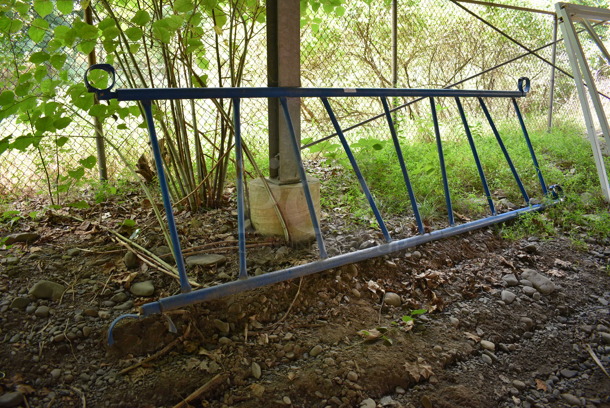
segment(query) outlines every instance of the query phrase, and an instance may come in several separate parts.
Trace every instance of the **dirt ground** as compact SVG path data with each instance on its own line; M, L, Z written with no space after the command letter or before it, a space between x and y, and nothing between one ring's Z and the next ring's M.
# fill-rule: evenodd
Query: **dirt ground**
M131 225L120 226L118 212L137 220L142 207L128 200L93 210L49 212L37 221L20 220L10 227L3 223L0 235L35 234L0 251L0 407L386 407L610 407L610 243L585 238L578 246L562 235L546 241L533 237L517 242L501 239L496 229L484 229L379 258L177 310L162 316L123 320L114 331L115 345L107 346L106 335L112 318L136 311L138 306L179 292L177 281L127 253L126 247L105 227L117 230L159 255L164 251L158 229L141 221L140 232ZM212 266L189 266L193 279L206 285L233 279L236 266L232 214L219 211L205 216L221 224L211 224L187 213L177 216L185 249L217 242L210 249L227 257ZM306 249L293 249L255 237L261 244L250 253L251 270L262 273L313 257ZM361 246L378 238L373 231L357 231L335 240ZM149 281L153 294L134 295L134 284ZM178 332L168 330L170 319Z

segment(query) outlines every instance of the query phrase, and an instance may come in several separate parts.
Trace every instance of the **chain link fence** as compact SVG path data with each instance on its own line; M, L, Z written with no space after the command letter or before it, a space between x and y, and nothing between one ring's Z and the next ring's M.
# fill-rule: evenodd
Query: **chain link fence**
M342 16L317 12L301 30L301 74L303 87L383 87L428 88L458 87L464 89L515 90L518 77L527 76L532 80L532 90L527 98L520 102L530 128L542 130L548 127L550 106L553 100L553 126L572 121L585 129L565 49L561 41L557 42L556 69L549 64L554 61L553 32L557 29L553 14L501 8L448 0L397 0L396 33L394 38L391 1L351 1L344 5ZM40 149L7 150L0 157L0 195L20 197L43 190L48 183L54 183L83 156L96 154L95 133L91 118L82 118L58 133L45 136ZM132 61L116 57L106 43L95 47L98 61L112 62L118 68L117 87L145 87L199 86L189 73L165 71L162 50L155 49L155 42L133 41ZM126 168L148 151L147 133L140 120L108 118L102 125L107 145L107 167L110 180L134 177ZM203 36L204 50L191 56L202 81L210 87L235 85L228 76L222 52L212 58L213 50L223 46L227 33L217 35L211 24L207 35ZM266 86L266 36L264 23L257 23L252 29L239 86ZM245 141L264 165L267 153L267 101L258 100L245 103L242 109ZM425 137L430 131L429 101L393 100L394 106L406 106L394 114L403 136L413 139ZM32 53L43 50L48 44L33 45L27 38L28 26L0 45L3 68L1 74L5 89L19 86L19 80L10 64L19 55L25 62ZM380 103L345 98L332 100L342 127L354 126L383 112ZM302 139L314 141L334 133L320 102L307 100L302 103ZM181 108L189 113L203 138L214 141L217 107L211 101L183 102ZM111 13L128 28L140 9L155 13L148 3L107 7L106 0L92 1L94 22L103 22ZM67 55L71 81L80 82L90 62L83 54L72 52ZM348 132L350 139L377 138L388 125L377 120ZM21 135L30 131L25 124L12 117L0 123L1 134ZM448 129L454 129L459 117L454 106L448 104L439 108L440 118ZM56 16L53 24L70 26L72 18L82 18L82 12L75 12L62 20ZM491 107L498 118L507 117L508 105ZM607 73L600 72L602 89L608 89ZM60 147L50 142L65 136L69 141ZM175 135L174 123L167 123L168 135ZM158 105L161 110L170 110L169 101ZM396 41L396 58L393 62L393 41ZM97 177L94 169L88 175L92 180ZM122 152L127 164L120 159L117 150ZM460 137L458 132L445 137ZM68 98L59 91L58 98ZM140 72L132 72L137 65Z

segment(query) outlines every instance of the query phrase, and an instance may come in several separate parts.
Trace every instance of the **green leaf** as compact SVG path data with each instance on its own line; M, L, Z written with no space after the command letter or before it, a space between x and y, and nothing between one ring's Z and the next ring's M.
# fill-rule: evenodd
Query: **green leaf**
M35 43L39 43L43 40L49 26L48 22L40 18L34 20L31 24L30 28L28 30L28 35Z
M86 209L90 208L90 206L86 201L82 200L80 201L79 201L67 204L68 207L80 209Z
M97 40L88 40L81 42L76 48L84 54L89 54L95 49L96 41Z
M403 316L402 317L402 321L406 323L412 322L414 319L410 316L405 315Z
M120 32L120 31L116 26L112 26L103 30L103 33L102 33L105 39L113 39L119 36Z
M73 121L71 117L60 117L62 118L55 119L54 124L55 128L58 129L63 129L67 127Z
M8 136L1 140L0 141L0 155L6 151L7 150L8 150L10 143L10 136Z
M39 64L47 61L50 59L50 55L47 53L43 51L38 51L40 52L36 52L31 55L29 61L35 64Z
M86 158L79 161L80 164L84 167L88 169L90 169L94 168L97 162L97 160L95 156L91 155Z
M8 34L17 32L23 27L23 23L21 20L15 19L11 19L5 16L4 16L0 18L0 32L3 32Z
M74 1L72 0L56 0L57 8L60 13L65 14L70 14L73 10L73 5Z
M168 29L160 25L155 25L156 21L154 24L153 22L153 36L157 39L164 43L169 44L171 40L171 34Z
M97 117L102 117L106 114L107 108L105 105L97 104L92 106L89 110L89 114L92 116Z
M334 12L335 10L335 15L338 17L342 17L346 11L344 7L340 6L336 6Z
M84 175L85 172L83 167L80 167L74 170L69 170L68 173L69 176L76 180L80 180Z
M35 122L35 127L38 132L51 132L55 130L53 123L54 121L52 117L43 116L45 117L38 118Z
M193 0L176 0L174 4L174 11L178 13L181 13L190 11L194 9L194 5L192 1Z
M139 26L143 26L149 23L151 19L151 18L148 12L144 10L138 10L134 16L131 20L131 22Z
M50 61L51 64L55 69L60 70L62 69L65 63L67 58L67 54L55 54L51 56Z
M31 135L21 136L19 137L12 142L9 147L15 149L22 151L25 151L29 146L38 144L40 140L40 137L36 137L30 134Z
M25 83L19 84L15 89L15 94L18 96L22 97L28 95L32 86L32 82L27 82Z
M63 136L61 137L60 137L55 140L55 144L59 147L63 147L69 140L69 138L64 136Z
M97 27L81 21L75 21L72 27L76 30L77 36L85 40L96 40L99 36L99 31Z
M427 309L417 309L410 312L411 317L412 316L421 315L427 313Z
M141 28L137 27L131 27L126 30L125 31L126 36L132 41L138 41L142 38L143 34L143 32Z
M34 10L43 18L48 15L52 13L53 9L53 2L49 0L34 0L33 3Z
M0 95L0 105L4 106L5 105L12 104L15 100L15 95L12 91L8 90L3 92Z
M136 226L136 221L135 221L131 219L125 219L122 223L121 225L127 227L132 228Z
M30 4L25 2L17 1L13 6L15 10L19 13L20 16L24 17L29 14L30 8Z

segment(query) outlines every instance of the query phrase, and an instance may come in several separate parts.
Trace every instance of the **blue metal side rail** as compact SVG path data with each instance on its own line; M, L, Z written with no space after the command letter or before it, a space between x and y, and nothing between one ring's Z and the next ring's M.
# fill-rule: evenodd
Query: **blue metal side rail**
M521 112L517 103L517 98L525 97L531 85L528 78L519 78L517 91L464 90L452 89L318 88L177 88L155 89L122 89L112 90L115 82L115 69L109 64L98 64L90 67L85 76L85 83L89 92L94 92L100 100L139 101L143 106L155 161L173 249L176 259L182 293L142 305L138 315L130 314L119 317L110 325L108 341L112 343L112 330L118 321L127 317L143 317L226 296L248 290L308 275L416 246L428 242L448 237L514 219L520 214L543 209L543 204L533 205L496 127L483 98L510 98L530 153L543 195L555 194L553 187L547 188L539 167ZM238 241L239 255L239 280L193 291L188 280L181 249L152 113L152 100L208 99L221 98L231 99L233 106L233 121L235 133L235 159L237 171ZM275 98L279 99L287 125L303 188L316 239L320 260L257 276L248 275L246 260L244 191L242 141L240 118L240 101L245 98ZM378 246L332 257L328 257L300 153L300 149L288 109L287 98L319 98L323 105L355 173L386 242ZM331 105L329 97L373 97L380 98L418 229L418 235L393 241ZM389 97L416 97L429 99L441 172L449 226L426 234L418 207L387 99ZM434 98L454 98L464 127L490 211L491 216L459 225L455 223L439 125ZM501 214L497 213L460 98L477 98L524 200L525 207ZM111 76L111 85L105 89L97 89L89 84L88 75L91 70L104 70Z

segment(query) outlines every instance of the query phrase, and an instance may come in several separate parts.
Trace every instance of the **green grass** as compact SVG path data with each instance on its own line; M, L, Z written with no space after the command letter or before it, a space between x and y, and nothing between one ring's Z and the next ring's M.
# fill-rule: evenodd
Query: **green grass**
M565 201L543 212L525 215L517 222L501 227L502 234L509 239L532 235L552 236L558 228L575 236L583 232L598 237L610 237L610 217L607 204L603 199L589 143L579 125L565 123L549 132L543 131L530 131L530 137L547 185L560 184L565 192ZM411 206L393 145L390 141L366 139L352 144L357 161L382 213L386 215L407 215L412 213ZM427 222L445 222L447 216L436 144L428 139L417 141L402 141L402 148L420 212ZM479 218L490 214L471 150L465 137L443 142L443 146L454 211L471 219ZM323 182L322 205L326 208L340 207L352 213L356 220L363 223L371 223L372 213L343 151L332 148L327 153L327 162L344 169ZM476 147L496 206L502 197L520 208L525 204L511 171L493 134L483 126L475 126L473 131ZM499 126L501 136L528 194L539 203L545 201L522 131L517 124Z

